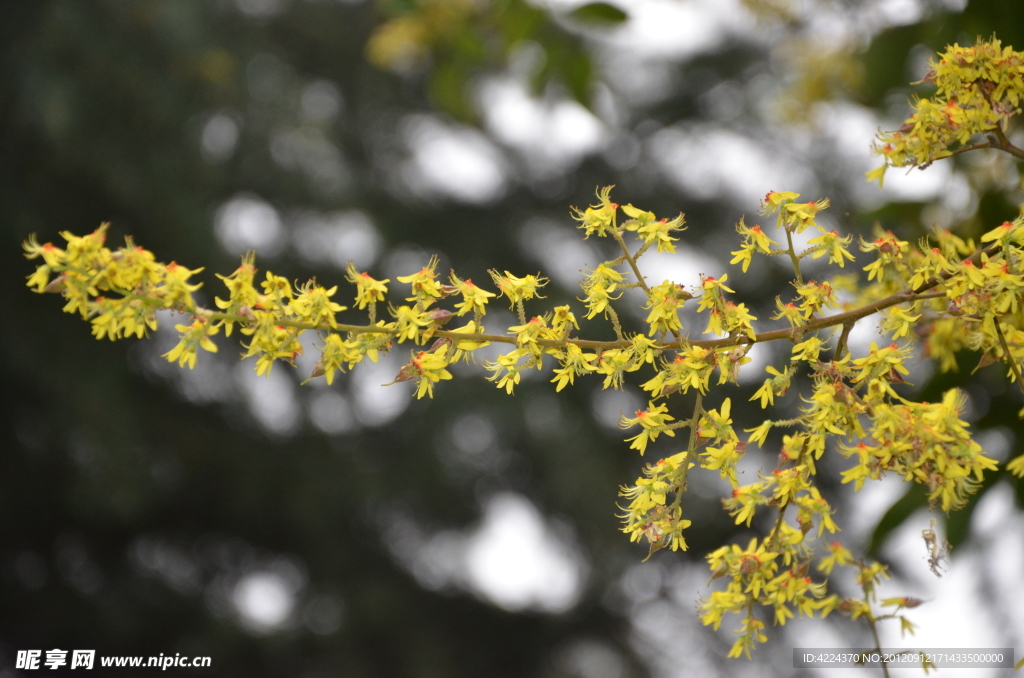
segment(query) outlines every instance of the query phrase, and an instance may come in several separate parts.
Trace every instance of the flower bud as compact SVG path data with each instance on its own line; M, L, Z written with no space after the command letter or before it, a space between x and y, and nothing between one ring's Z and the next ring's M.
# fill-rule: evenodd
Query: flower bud
M444 325L451 318L453 314L451 311L444 309L433 309L427 313L427 318L438 325Z
M419 372L415 365L410 362L402 366L402 367L392 383L396 383L408 381L416 378Z
M66 289L65 278L65 274L61 273L46 285L43 292L50 293L61 293Z

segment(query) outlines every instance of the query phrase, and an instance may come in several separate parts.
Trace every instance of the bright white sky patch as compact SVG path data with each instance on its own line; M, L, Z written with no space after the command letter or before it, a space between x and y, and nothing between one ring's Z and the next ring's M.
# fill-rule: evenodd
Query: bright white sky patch
M587 269L593 270L604 260L598 247L589 241L582 239L583 231L569 228L548 220L535 219L526 223L520 231L519 241L522 250L532 258L540 263L542 271L565 289L574 293L580 290L580 281L587 275Z
M327 214L311 211L303 213L296 218L293 241L300 254L308 261L316 263L329 263L339 268L344 268L350 260L361 270L368 268L376 261L382 246L382 240L367 215L358 210Z
M485 500L482 522L476 527L466 531L444 530L431 535L425 534L410 517L402 515L392 516L386 527L385 543L394 555L416 578L419 583L428 589L459 588L470 591L486 601L512 612L532 610L556 614L570 609L578 600L585 576L586 564L574 546L574 538L568 526L548 520L524 496L505 492Z
M854 357L863 357L869 353L871 343L881 346L885 346L892 342L886 342L886 337L882 335L879 329L881 318L877 316L871 316L862 319L854 325L848 336L847 345L850 352Z
M948 189L953 171L952 163L937 163L930 166L927 171L908 168L891 168L887 171L884 185L881 191L882 196L886 201L909 202L920 202L930 200L940 196Z
M592 393L591 411L596 420L610 430L620 431L619 422L622 416L633 418L636 411L644 408L646 404L643 397L630 385L622 390L606 389L595 389Z
M766 343L756 343L747 351L746 355L751 361L740 367L738 381L742 384L763 383L764 380L773 377L764 369L774 361L775 353L774 348Z
M913 24L919 22L923 15L923 9L919 0L880 0L876 5L876 10L883 21L892 26Z
M751 34L755 25L750 13L735 0L634 0L622 4L630 19L608 35L605 41L612 49L625 50L643 56L682 60L718 47L730 33Z
M567 610L576 602L582 582L578 561L564 543L550 530L543 517L532 504L520 495L505 492L495 496L486 503L483 525L468 540L466 560L469 582L477 591L497 605L511 611L534 609L555 613Z
M649 142L649 151L667 177L688 193L700 198L709 199L726 196L733 198L741 205L757 206L766 193L773 190L786 190L813 194L816 183L807 171L775 150L767 148L750 138L732 131L710 127L687 128L673 127L655 134Z
M713 257L699 250L692 248L681 242L676 242L676 252L658 252L654 249L645 253L639 265L649 286L661 285L666 280L683 286L688 290L699 287L701 274L720 278L725 269L724 265ZM647 300L645 293L639 288L633 288L625 291L622 299L627 302L627 310L638 318L645 319L648 313L643 307ZM688 325L696 316L696 304L692 301L689 306L684 306L682 313L684 328L694 329ZM627 274L627 279L632 280L633 277L627 266L619 268ZM707 318L701 318L698 331L703 331Z
M863 173L880 166L883 159L871 152L871 145L880 129L892 129L898 126L897 122L881 120L875 111L847 102L834 102L817 106L818 125L829 134L837 152L852 171L847 189L855 196L862 208L871 209L887 202L926 202L940 198L942 207L955 213L973 211L972 201L977 200L966 180L949 162L934 163L926 171L910 168L888 168L882 189L877 182L866 183Z
M1000 462L1006 461L1016 448L1014 431L1006 426L999 426L976 432L974 439L982 446L985 455Z
M226 112L214 114L204 125L201 135L201 150L205 160L214 163L223 161L231 157L236 147L239 137L239 126L234 117Z
M699 287L701 283L700 274L720 277L726 269L718 260L681 242L676 242L676 252L659 252L653 248L644 254L640 266L641 271L650 286L662 284L666 280L683 285L688 288Z
M229 600L240 623L249 631L258 634L264 634L284 629L294 625L296 608L301 594L307 583L307 576L301 563L289 557L279 557L258 568L254 568L244 573L229 590Z
M418 115L405 120L403 134L412 156L403 166L401 172L406 184L414 193L425 197L439 195L468 203L487 203L497 199L506 191L504 159L487 137L474 129L465 126L447 125L433 117Z
M935 518L939 542L945 539L942 513L920 509L888 537L883 547L883 562L896 564L893 579L882 584L878 599L908 595L924 600L923 606L905 612L909 619L918 627L913 637L900 638L899 623L887 622L879 625L883 647L951 648L958 647L996 647L1017 645L1024 636L1024 595L1020 594L1019 578L1024 566L1024 515L1014 504L1012 488L1004 483L989 490L979 503L972 517L972 540L953 552L951 561L942 562L941 579L931 572L927 560L929 553L921 534ZM865 543L883 515L909 488L901 478L891 474L878 481L868 481L857 494L848 489L850 506L842 515L842 542L856 551ZM991 613L983 585L1008 600L999 617ZM977 669L970 675L987 676L1002 675L999 671ZM830 646L826 641L807 645ZM1013 622L1009 627L996 619ZM855 670L842 675L856 675Z
M405 411L411 401L412 382L384 385L393 382L407 356L381 353L377 364L366 358L354 368L350 376L350 389L354 398L355 410L359 422L368 426L381 426L392 421Z
M286 365L276 365L267 376L258 376L254 370L255 360L251 359L239 364L236 369L236 380L245 396L251 413L267 431L284 436L293 435L301 424L301 412L295 392L295 382L285 370L292 369Z
M997 629L995 617L984 612L979 605L983 598L979 590L979 573L985 569L982 554L975 552L965 552L958 554L940 579L931 573L927 561L927 550L921 532L929 527L931 518L938 517L939 542L943 540L941 518L921 509L910 517L887 539L884 552L889 560L898 562L906 576L902 581L895 579L882 584L879 599L909 594L927 601L924 605L908 612L908 616L918 627L912 640L901 640L899 624L879 624L883 647L917 647L940 648L974 647L979 648L1004 646L1006 629ZM973 669L972 676L1001 676L1001 670Z
M629 616L632 626L631 643L649 661L653 675L669 678L696 676L711 678L719 675L720 660L715 657L716 649L708 637L708 628L702 625L694 609L694 600L700 595L707 595L708 570L704 563L664 560L660 563L649 561L646 565L654 566L640 577L636 566L625 573L622 583L623 592L633 604ZM772 675L760 667L749 673L741 673L741 667L725 665L728 676ZM759 656L756 662L764 662ZM686 652L678 651L685 646Z
M271 631L284 624L291 614L295 604L294 593L288 581L275 573L253 573L242 578L234 588L232 600L243 623L259 631Z
M572 167L584 156L602 147L607 135L603 123L576 101L565 99L549 101L532 97L523 83L511 78L488 80L481 88L480 94L487 128L497 139L519 151L528 162L528 169L532 172L554 171L562 172Z
M330 389L324 389L313 394L309 408L309 416L315 426L323 432L329 435L336 435L346 433L355 429L357 425L348 399L340 393Z
M280 252L284 244L285 233L279 214L274 207L254 194L242 193L231 199L218 210L215 219L215 231L225 249L231 253L243 254L250 249L257 249L262 256L272 256Z

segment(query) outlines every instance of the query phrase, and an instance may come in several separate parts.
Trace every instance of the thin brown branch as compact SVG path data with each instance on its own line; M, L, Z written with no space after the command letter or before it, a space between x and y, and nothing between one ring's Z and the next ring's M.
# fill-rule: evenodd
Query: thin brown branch
M693 414L689 423L690 429L690 434L687 448L690 455L695 453L698 430L700 419L704 411L702 405L702 394L698 389L697 393Z
M858 308L845 312L813 319L798 329L804 334L834 326L852 323L895 305L919 299L922 294L952 277L955 272L947 271L926 281L915 288L909 288ZM678 350L691 346L697 346L713 350L782 339L789 340L794 336L792 327L758 333L753 340L744 335L711 340L695 340L679 337L676 342L669 342L662 347L666 350ZM276 318L275 325L311 330L334 331L357 333L396 334L398 330L377 325L366 326L338 324L334 327ZM632 345L629 340L613 341L603 341L580 339L539 339L537 344L546 348L559 348L572 343L583 349L605 350L628 347ZM469 342L484 342L516 344L516 336L478 333L463 333L436 329L434 336ZM252 322L252 317L216 312L207 309L196 309L195 314L210 319L232 321L247 324ZM1000 251L1002 245L996 243L976 252L966 260L976 265L981 261L982 256L990 256Z
M690 420L687 424L690 430L687 454L682 467L679 478L679 492L676 498L676 505L681 504L681 496L685 488L690 463L695 454L700 419L703 413L702 396L701 392L697 390L696 399L692 416Z
M671 505L672 509L681 507L682 497L685 490L690 463L695 451L696 433L700 417L703 412L702 405L702 394L698 391L694 409L694 413L692 417L689 421L679 422L679 426L672 426L672 428L678 428L685 426L690 427L690 441L686 456L683 462L678 479L678 490ZM679 514L681 519L682 513Z
M637 280L643 290L650 298L651 291L640 271L635 256L630 253L627 245L622 237L620 232L616 229L612 229L613 234L623 252L623 256L630 265Z
M875 651L878 653L884 678L888 678L890 676L887 663L881 651L881 644L879 634L878 634L876 621L872 613L869 612L865 617L868 622L870 628L875 642Z
M621 233L617 227L613 227L612 232L621 249L626 260L630 265L636 278L638 283L650 300L653 297L650 289L640 271L637 262L637 258L644 253L649 245L645 243L641 248L636 255L630 253L628 246L622 237ZM677 330L672 330L672 334L681 342L683 338ZM621 332L619 336L621 340Z
M1019 387L1024 391L1024 380L1021 375L1020 369L1009 348L1009 346L1001 329L999 319L994 317L993 320L997 336L1001 345L1005 359L1009 366Z
M988 148L998 148L998 146L994 146L989 142L980 142L967 146L961 147L950 153L947 157L952 157L964 153L976 150Z
M1020 159L1024 159L1024 149L1017 147L1011 143L1002 129L997 125L993 131L996 137L996 143L990 145L991 146L1010 154Z
M833 357L833 361L841 360L843 351L846 349L846 344L850 333L855 323L854 322L844 323Z
M803 285L803 280L800 267L800 258L795 251L790 228L785 228L788 246L788 253L791 259L794 268L794 272L796 279L798 285Z

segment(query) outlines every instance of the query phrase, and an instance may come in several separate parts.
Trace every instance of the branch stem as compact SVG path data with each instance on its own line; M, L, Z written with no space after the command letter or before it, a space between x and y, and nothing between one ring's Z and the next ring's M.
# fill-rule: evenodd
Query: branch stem
M625 259L630 265L639 285L643 289L649 300L652 299L652 293L640 271L637 262L637 258L645 252L649 246L645 243L635 255L630 252L628 246L624 240L619 229L616 225L611 231L622 251ZM677 330L672 330L672 333L681 344L683 339Z
M786 236L788 245L788 253L793 264L795 277L798 285L803 285L803 280L800 267L800 256L796 253L793 242L791 230L787 227L785 227Z
M852 323L895 305L918 299L922 293L951 278L953 272L946 272L923 283L916 288L909 288L850 311L812 319L799 329L804 334L830 327ZM784 339L791 339L793 331L790 327L758 333L753 340L745 335L709 340L692 340L684 337L664 345L663 350L678 350L691 346L713 349L727 348L739 345ZM274 321L275 325L311 330L335 331L356 333L396 334L398 330L377 325L365 326L337 323L334 327L280 318ZM572 343L581 348L603 350L627 347L633 345L627 340L606 341L575 339L538 339L537 344L546 348L560 348ZM473 342L484 342L516 344L515 336L477 333L462 333L436 329L434 336ZM232 321L247 324L252 322L252 317L224 313L199 308L193 314L210 319ZM997 243L975 253L967 261L977 264L983 255L991 255L1001 249Z
M689 426L690 431L687 452L679 477L679 491L677 495L675 504L680 506L682 493L685 489L688 472L692 458L694 457L696 451L697 433L700 420L703 413L702 399L703 397L699 389L696 395L696 399L692 416L689 422L685 424Z
M889 678L890 674L888 668L887 663L881 653L881 643L877 628L876 620L870 611L865 617L868 623L875 642L875 651L879 654L880 662L884 678Z
M1001 329L999 319L993 316L993 322L996 332L998 338L1003 351L1004 357L1010 368L1019 387L1024 391L1024 380L1021 375L1020 369L1010 350L1004 334Z
M993 130L996 137L996 143L990 145L990 146L1008 153L1019 159L1024 159L1024 149L1017 147L1010 142L1005 133L999 125Z

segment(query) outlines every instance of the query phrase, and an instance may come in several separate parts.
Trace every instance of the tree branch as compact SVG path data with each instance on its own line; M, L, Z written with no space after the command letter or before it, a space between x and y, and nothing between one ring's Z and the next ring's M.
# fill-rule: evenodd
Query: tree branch
M1024 384L1019 367L1010 350L1004 335L1000 327L999 318L993 317L993 323L995 327L996 333L1003 351L1004 357L1010 368L1019 387L1024 391Z
M853 310L810 320L798 330L804 334L834 326L849 324L895 305L928 297L921 294L952 277L954 272L945 272L939 276L933 277L915 288L909 288ZM792 338L793 331L790 327L756 334L753 340L744 335L710 340L693 340L681 337L663 346L663 350L679 350L693 345L713 350L747 344ZM284 319L275 319L275 325L311 330L348 332L357 334L369 333L395 335L398 330L377 325L366 326L338 324L334 327ZM602 341L571 338L573 339L538 339L537 344L546 348L559 348L572 344L584 349L605 350L629 347L633 344L629 340ZM437 329L433 332L434 336L469 342L484 342L516 344L516 336L478 333L463 333ZM194 314L208 319L232 321L247 324L252 322L252 317L216 312L207 309L197 308ZM1000 244L996 243L975 253L966 260L978 265L983 255L991 255L1000 251Z

